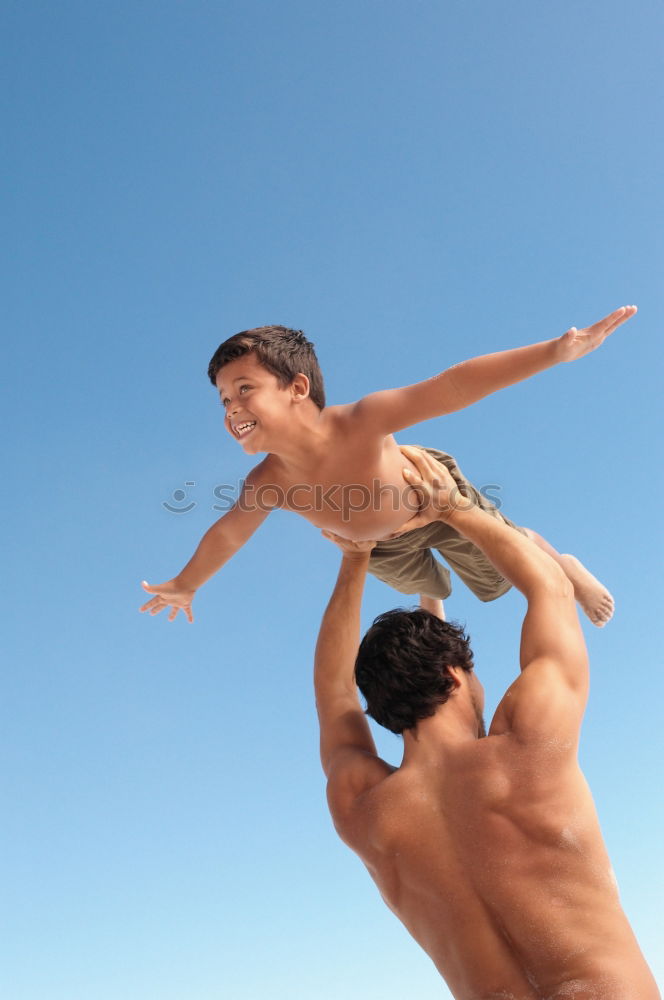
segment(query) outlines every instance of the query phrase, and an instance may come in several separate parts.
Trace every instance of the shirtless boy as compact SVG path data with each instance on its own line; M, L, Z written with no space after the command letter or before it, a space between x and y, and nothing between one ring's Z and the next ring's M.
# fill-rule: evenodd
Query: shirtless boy
M405 472L411 485L421 485L425 508L434 497L437 515L475 543L526 598L528 605L521 636L521 673L500 701L486 737L482 717L484 697L464 632L423 609L391 611L377 619L360 644L360 608L371 543L337 539L345 552L335 589L324 616L316 650L315 681L322 765L328 780L328 803L338 835L361 857L385 901L431 958L457 1000L655 1000L661 996L623 911L591 795L577 761L579 732L588 692L588 660L569 581L554 560L532 542L461 497L449 503L454 484L446 470L419 449L403 449L420 476ZM366 700L368 714L404 739L404 757L399 768L380 760L355 688L355 679Z
M402 592L444 599L450 592L449 572L430 553L435 547L481 600L488 601L502 595L511 585L475 545L446 523L428 524L402 538L389 538L417 508L417 500L401 476L403 460L393 434L410 426L467 407L491 393L525 379L555 364L577 360L598 347L614 330L636 313L636 307L627 305L586 329L572 328L559 338L465 361L424 382L401 388L373 393L352 404L326 406L321 372L311 343L299 332L280 327L264 327L238 334L223 343L213 357L207 374L218 390L225 413L225 427L247 454L268 453L249 474L236 504L207 531L191 560L173 580L154 586L142 584L153 597L140 608L154 615L169 607L172 621L181 609L192 622L191 602L198 588L219 570L276 507L301 514L316 526L354 540L381 539L372 555L369 571ZM558 554L544 539L527 529L520 529L557 560L574 587L575 596L592 622L601 627L613 614L612 595L572 556ZM463 476L450 455L432 453L448 467L463 492L498 520L511 525Z

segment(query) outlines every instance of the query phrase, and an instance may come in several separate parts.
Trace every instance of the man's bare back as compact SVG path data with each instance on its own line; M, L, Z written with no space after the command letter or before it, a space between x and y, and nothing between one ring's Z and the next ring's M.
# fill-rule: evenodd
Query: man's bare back
M557 745L523 746L495 720L488 738L444 747L423 746L398 769L363 794L349 814L336 817L337 832L363 860L388 905L433 960L456 997L466 1000L568 1000L645 1000L658 995L619 901L616 883L602 839L592 797L580 770Z
M526 538L463 499L448 503L455 483L427 453L404 449L422 478L405 475L420 497L420 517L441 517L475 543L528 600L520 647L521 673L504 694L486 737L482 717L484 697L464 631L428 611L395 610L380 617L359 644L360 605L371 544L333 538L345 552L338 579L319 632L314 677L321 736L321 759L328 782L328 803L338 834L362 858L386 902L434 962L458 1000L659 1000L659 992L621 907L591 794L577 763L578 739L588 692L588 660L569 582L552 558ZM380 759L358 698L355 679L365 697L369 715L404 739L404 758L398 769Z

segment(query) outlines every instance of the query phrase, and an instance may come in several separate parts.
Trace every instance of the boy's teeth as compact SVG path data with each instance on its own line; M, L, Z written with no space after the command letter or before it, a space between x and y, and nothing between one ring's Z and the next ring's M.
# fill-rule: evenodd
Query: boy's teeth
M255 420L254 422L250 422L244 423L240 425L236 428L236 433L241 434L248 430L253 428L256 424Z

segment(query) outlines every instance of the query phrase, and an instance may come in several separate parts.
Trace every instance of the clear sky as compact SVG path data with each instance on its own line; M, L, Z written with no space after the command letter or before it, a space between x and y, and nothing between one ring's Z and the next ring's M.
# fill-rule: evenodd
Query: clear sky
M5 0L0 17L5 69L3 186L6 192L3 283L5 622L0 716L2 823L0 922L0 994L9 1000L377 1000L386 996L449 997L431 963L384 906L362 865L336 838L326 810L311 686L312 655L319 620L333 584L338 554L303 520L277 513L195 600L196 624L138 615L140 580L165 581L179 570L214 517L215 486L235 486L252 463L227 435L205 368L219 342L237 330L272 322L303 328L317 346L331 402L428 377L464 357L551 337L634 301L640 313L596 354L399 437L450 450L479 485L498 485L505 512L582 557L615 592L617 616L604 632L587 627L593 682L581 749L628 915L661 982L662 762L661 713L661 437L663 8L659 2L483 0L64 0ZM490 713L515 673L523 600L514 593L485 607L458 584L447 611L469 626ZM400 601L387 587L368 582L365 621ZM389 734L380 738L381 752L398 763L401 743Z

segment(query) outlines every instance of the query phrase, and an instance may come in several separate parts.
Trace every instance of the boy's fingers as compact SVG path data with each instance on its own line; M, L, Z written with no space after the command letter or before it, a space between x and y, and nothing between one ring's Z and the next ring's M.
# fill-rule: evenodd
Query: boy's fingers
M154 597L139 608L140 611L151 611L155 605L160 603L160 597Z
M611 322L607 331L607 335L611 333L621 325L634 316L638 310L636 306L629 306L624 308L622 315L618 316Z
M620 325L632 317L638 311L635 305L621 307L594 324L590 329L597 332L602 331L605 335L609 335Z
M168 618L169 622L174 621L178 615L181 610L186 616L191 623L193 621L193 617L191 607L186 607L172 606Z

